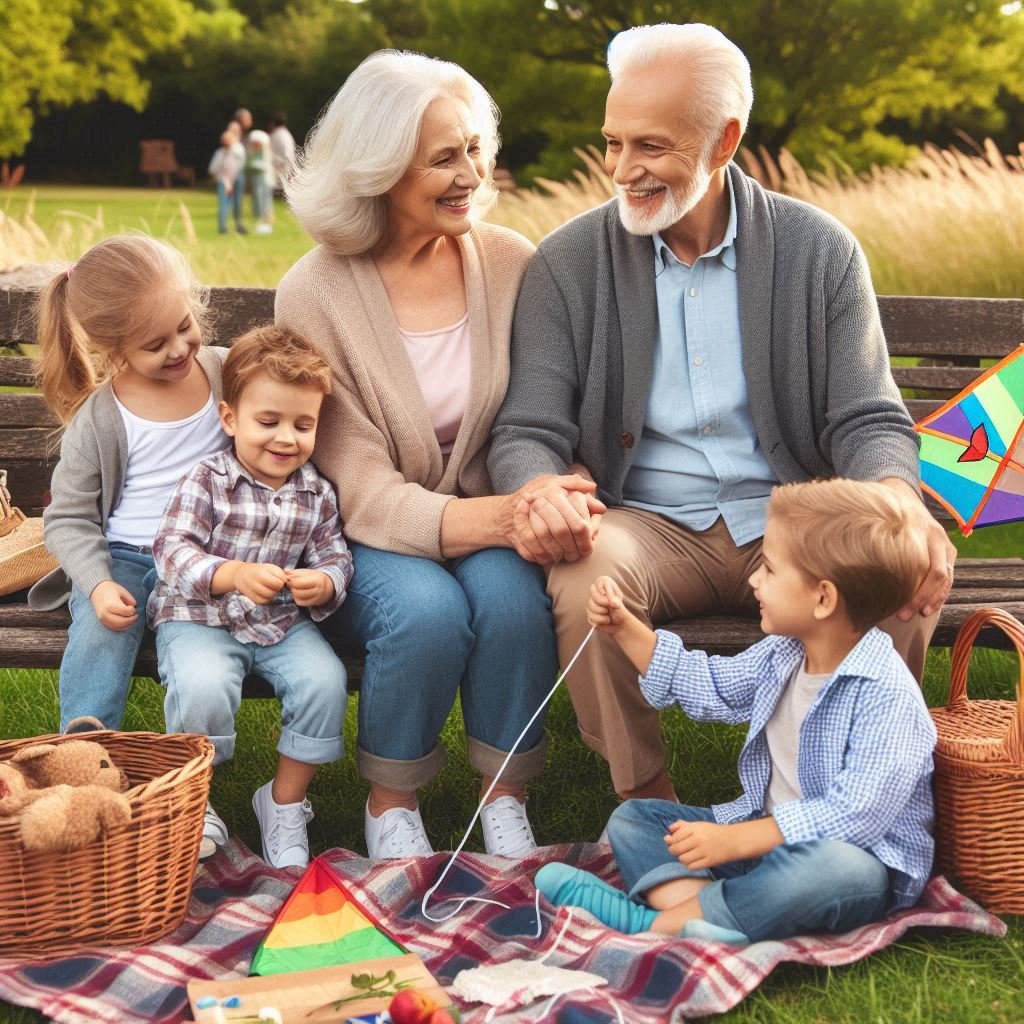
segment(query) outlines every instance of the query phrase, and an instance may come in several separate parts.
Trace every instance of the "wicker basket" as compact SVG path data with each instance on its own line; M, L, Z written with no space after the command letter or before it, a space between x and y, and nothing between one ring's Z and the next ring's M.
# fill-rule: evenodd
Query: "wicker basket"
M133 814L130 824L85 847L63 854L24 851L15 819L0 818L0 956L27 958L65 954L89 945L141 945L173 931L185 917L195 873L212 768L213 747L206 737L186 734L128 733L99 731L83 734L0 741L0 760L9 759L20 748L41 742L65 742L72 739L95 739L108 749L115 763L126 772L133 787L126 792Z
M995 913L1024 913L1024 627L1001 609L981 609L970 616L962 626L953 648L949 704L931 711L938 733L934 775L937 821L937 869L949 875L970 896ZM967 671L973 644L981 628L996 625L1010 637L1019 653L1020 667L1016 701L968 700L966 693Z
M29 586L57 567L58 562L43 544L43 519L38 517L26 518L19 508L10 506L4 482L6 475L0 470L0 596L6 595Z

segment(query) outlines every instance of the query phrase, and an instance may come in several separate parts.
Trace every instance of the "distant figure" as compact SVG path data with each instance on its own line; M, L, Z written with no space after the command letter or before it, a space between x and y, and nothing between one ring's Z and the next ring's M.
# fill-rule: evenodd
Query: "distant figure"
M272 164L276 180L275 191L279 194L283 193L283 182L290 172L294 164L296 145L295 140L287 125L287 118L285 114L280 112L273 115L269 121L269 129L270 147Z
M226 234L229 209L234 208L236 228L242 234L245 230L240 218L240 205L235 205L233 199L245 161L245 154L235 134L228 129L221 135L219 148L215 152L211 160L208 172L216 181L218 205L217 210L219 234Z
M238 108L234 114L233 120L227 128L232 131L232 126L237 126L238 141L242 149L243 159L247 153L248 136L253 127L253 118L251 112L246 108ZM244 197L246 189L247 177L246 169L244 165L239 174L233 196L233 207L235 214L236 222L241 221L243 214ZM241 233L245 233L243 228Z
M259 222L254 231L258 234L270 234L273 229L273 191L276 180L271 158L270 139L267 133L261 130L254 130L249 133L246 145L246 164L247 176L251 187L254 218Z

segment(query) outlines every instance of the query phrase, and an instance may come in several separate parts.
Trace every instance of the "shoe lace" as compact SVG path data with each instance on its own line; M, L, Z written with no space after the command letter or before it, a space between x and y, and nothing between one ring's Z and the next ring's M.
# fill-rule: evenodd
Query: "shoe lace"
M396 810L391 817L391 824L382 831L381 836L382 845L394 852L417 854L430 854L429 844L421 826L417 822L413 815L406 811Z
M485 808L491 825L502 848L512 850L534 846L534 840L525 811L519 803L512 798L501 798Z
M272 814L273 819L268 838L274 856L292 847L305 845L307 815L305 802L275 809Z

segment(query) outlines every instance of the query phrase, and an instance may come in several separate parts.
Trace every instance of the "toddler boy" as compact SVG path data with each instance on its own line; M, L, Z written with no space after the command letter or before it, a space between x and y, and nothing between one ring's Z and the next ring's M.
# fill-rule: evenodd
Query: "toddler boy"
M278 326L252 330L234 344L224 364L220 420L234 446L204 459L178 483L166 510L152 551L160 579L147 604L149 623L155 629L159 675L166 687L165 716L168 731L207 734L215 746L215 765L232 757L235 743L234 722L246 674L256 672L272 685L283 709L276 777L256 791L252 802L261 830L264 858L275 867L306 866L309 856L306 824L314 815L305 794L318 764L335 761L343 755L342 727L347 698L345 669L313 623L331 614L342 602L352 574L352 558L343 539L335 494L311 463L320 405L332 386L329 367L303 336ZM211 806L207 807L202 854L211 855L227 838L227 829Z
M566 864L548 864L537 873L536 886L553 904L582 906L610 927L625 932L651 931L742 944L814 931L845 932L915 903L929 876L933 857L931 777L935 730L917 684L878 623L902 607L915 592L929 565L925 540L886 485L838 480L778 486L770 499L761 565L750 578L767 638L736 657L715 657L686 649L675 633L651 630L624 607L619 587L607 576L593 583L588 610L590 624L614 637L637 668L643 695L655 709L677 704L693 719L751 723L738 765L742 796L708 809L659 800L628 800L613 813L607 831L628 894Z

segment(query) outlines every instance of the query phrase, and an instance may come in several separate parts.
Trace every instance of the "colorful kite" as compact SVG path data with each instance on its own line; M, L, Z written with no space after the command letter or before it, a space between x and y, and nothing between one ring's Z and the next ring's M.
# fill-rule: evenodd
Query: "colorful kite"
M955 519L965 537L975 528L1024 519L1024 360L1024 344L995 365L984 371L978 379L914 427L921 436L920 460L923 489L941 503Z
M312 861L281 910L253 958L249 974L269 975L356 962L381 957L399 956L407 952L384 931L355 900L327 864L317 858Z

